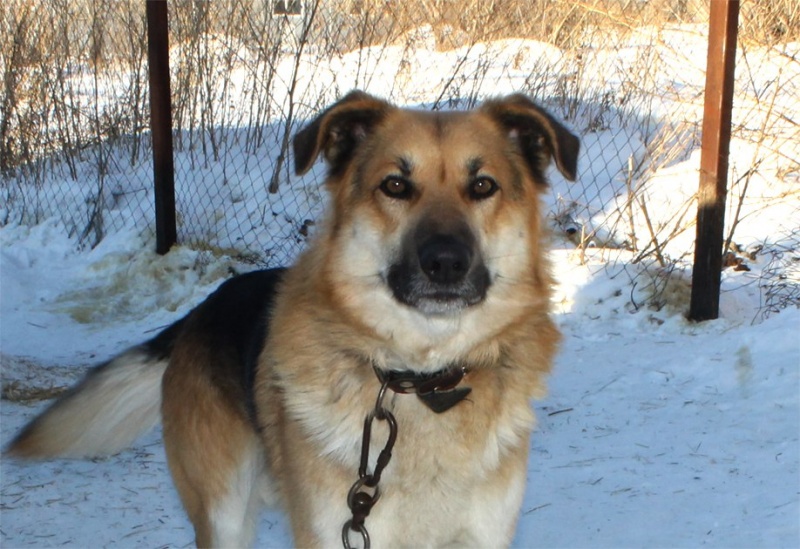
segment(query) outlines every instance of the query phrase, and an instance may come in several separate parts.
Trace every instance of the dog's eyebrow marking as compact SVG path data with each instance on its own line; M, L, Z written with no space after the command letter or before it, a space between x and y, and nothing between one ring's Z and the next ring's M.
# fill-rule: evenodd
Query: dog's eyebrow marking
M478 173L483 167L485 163L481 157L474 157L468 160L467 165L468 173L470 177L475 177Z
M402 175L405 177L410 177L413 170L414 166L412 161L406 157L400 156L395 162Z

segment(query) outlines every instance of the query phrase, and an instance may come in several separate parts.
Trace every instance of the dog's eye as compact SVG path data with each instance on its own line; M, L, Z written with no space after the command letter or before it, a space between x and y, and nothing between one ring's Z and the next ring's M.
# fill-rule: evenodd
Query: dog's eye
M477 178L470 183L469 190L470 197L474 200L481 200L491 196L500 188L492 178L485 176Z
M391 198L405 200L411 198L413 191L413 186L407 180L394 176L388 176L380 183L380 190L387 196Z

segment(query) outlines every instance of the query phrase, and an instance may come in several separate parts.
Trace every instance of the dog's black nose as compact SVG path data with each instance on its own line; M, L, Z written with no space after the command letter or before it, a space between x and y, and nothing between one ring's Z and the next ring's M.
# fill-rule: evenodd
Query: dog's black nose
M462 281L469 271L472 258L471 248L451 235L438 235L430 238L421 245L418 250L418 256L421 269L431 282L442 284L452 284Z

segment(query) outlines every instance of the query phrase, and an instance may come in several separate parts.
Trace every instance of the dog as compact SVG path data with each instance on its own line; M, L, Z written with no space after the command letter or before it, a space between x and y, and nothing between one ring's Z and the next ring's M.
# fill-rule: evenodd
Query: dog
M242 547L253 543L256 516L261 504L279 504L286 510L297 547L371 546L380 547L507 546L513 537L526 483L529 438L535 422L530 400L542 396L560 336L548 313L552 285L540 197L547 185L545 171L551 161L568 180L575 180L580 141L541 107L521 94L488 100L471 111L436 112L401 108L361 91L353 91L326 109L295 135L293 144L296 173L304 174L323 156L330 204L324 223L292 268L258 271L231 278L190 313L148 341L97 367L22 430L6 451L17 458L81 457L119 452L161 419L169 468L200 547Z

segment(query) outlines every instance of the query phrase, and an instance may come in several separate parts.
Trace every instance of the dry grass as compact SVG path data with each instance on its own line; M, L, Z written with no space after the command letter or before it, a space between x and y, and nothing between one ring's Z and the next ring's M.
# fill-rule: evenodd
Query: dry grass
M18 381L13 381L8 383L4 383L0 397L4 400L16 403L29 404L53 399L65 393L68 389L66 386L42 387L26 385Z
M465 48L501 38L526 38L552 44L563 51L570 64L555 75L532 66L523 91L558 90L553 102L560 116L582 126L578 130L588 133L606 130L611 120L634 124L652 115L641 108L658 93L652 73L660 61L643 53L638 66L624 76L618 88L599 97L589 78L597 71L585 61L585 52L602 37L603 45L623 44L638 29L707 23L709 0L414 0L387 2L383 0L307 0L303 17L276 16L269 2L253 0L170 1L173 113L177 150L190 151L192 167L224 164L230 157L224 152L235 145L258 159L263 147L279 142L282 153L273 161L271 190L286 178L289 137L304 113L321 107L329 98L298 97L296 76L304 53L334 58L366 46L400 45L410 48L424 27L438 50ZM104 216L108 174L121 165L142 166L149 156L145 7L140 0L7 0L0 7L0 203L15 205L0 210L0 225L12 222L36 223L58 207L59 197L37 192L34 204L20 188L43 188L47 174L57 170L84 190L86 211L62 213L76 216L65 224L88 245L96 245L111 228ZM687 207L679 208L669 226L652 222L648 185L654 172L684 156L696 122L678 120L643 132L647 153L619 176L627 181L630 194L606 229L628 233L622 246L637 251L637 261L654 258L664 268L673 260L662 251L669 242L692 226ZM796 0L742 1L740 42L753 49L800 39L800 3ZM468 104L480 98L480 78L486 78L487 65L455 68L436 105L463 99ZM244 66L253 89L246 104L232 110L231 74ZM573 237L582 245L602 242L596 230L583 227ZM732 191L739 204L745 199L747 180ZM288 87L288 100L278 108L272 98ZM647 220L647 231L633 229L633 217ZM294 68L289 78L279 69L288 57ZM764 119L763 129L781 117L776 113ZM183 219L188 228L202 220ZM758 72L759 66L745 66L746 71ZM98 88L109 94L100 101ZM243 129L238 133L224 130L231 127Z
M308 3L301 42L296 41L298 19L275 15L261 3L248 0L221 0L207 3L184 0L170 3L171 43L183 49L174 66L173 90L176 129L201 127L210 137L208 156L218 158L219 136L209 129L229 122L214 95L203 90L220 73L229 73L238 58L240 45L257 54L252 63L276 64L282 52L309 45L322 55L334 55L365 46L400 43L421 25L430 25L439 48L446 49L508 37L530 38L578 52L596 32L611 37L643 26L706 22L708 3L701 0L589 0L581 2L566 0L422 0L399 2L376 0L315 0ZM0 67L3 76L0 109L0 170L5 176L20 168L37 169L36 162L45 156L60 152L74 179L78 177L73 159L89 146L125 136L131 162L139 160L147 127L146 66L146 24L143 5L133 0L10 0L1 6ZM792 0L743 3L742 40L754 43L797 40L800 35L800 3ZM125 80L129 87L117 95L117 102L92 111L83 99L90 90L79 88L70 76L84 70L102 86ZM265 104L253 110L252 128L258 128L270 114ZM211 48L209 38L222 42L223 49ZM262 81L265 95L275 82Z
M127 135L132 162L141 155L141 137L148 124L146 90L142 83L146 68L146 25L143 3L132 0L9 0L0 7L0 68L3 90L0 101L0 169L5 176L16 168L31 167L45 155L61 152L66 163L90 145ZM399 43L414 29L427 24L433 31L439 48L452 48L501 38L516 37L540 40L567 50L580 50L591 34L615 35L645 26L681 23L705 23L708 14L707 3L702 0L653 0L646 2L630 0L415 0L388 3L382 0L315 0L305 3L314 19L304 21L305 41L323 55L333 55L366 46ZM275 15L262 3L249 0L221 0L210 2L183 0L170 3L171 43L183 47L185 53L177 60L173 85L176 128L194 127L201 122L205 128L226 123L225 114L203 89L214 73L229 70L237 60L239 44L258 54L255 62L275 63L284 50L298 47L292 35L298 19ZM741 39L754 44L796 40L800 37L800 4L794 0L758 1L743 2ZM130 82L115 105L107 105L93 113L80 98L90 90L76 88L69 76L78 70L87 71L102 84L123 80ZM220 56L209 51L208 37L224 41L231 47ZM272 84L263 81L265 93ZM255 116L254 127L264 118Z
M0 353L0 400L23 404L33 404L55 398L63 394L86 370L82 367L67 368L57 367L49 367L27 358Z

